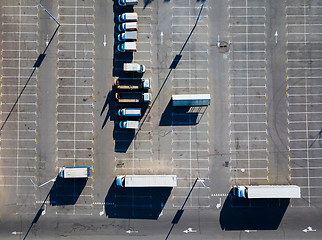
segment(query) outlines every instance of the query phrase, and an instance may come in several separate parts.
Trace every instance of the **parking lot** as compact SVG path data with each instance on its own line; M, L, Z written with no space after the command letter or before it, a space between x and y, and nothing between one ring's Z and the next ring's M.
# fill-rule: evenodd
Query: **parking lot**
M302 199L293 202L293 206L321 206L322 192L321 186L322 180L321 176L322 172L321 158L322 146L321 137L322 97L321 93L322 88L321 81L322 72L321 63L322 30L321 17L322 10L321 5L321 1L315 1L311 3L304 1L286 1L287 41L287 94L288 116L288 130L290 179L292 183L301 186Z
M140 129L136 132L133 130L125 129L121 129L118 124L122 119L120 118L115 118L114 133L113 132L115 147L115 175L130 174L147 174L151 173L152 161L152 146L153 142L152 123L149 116L143 115L142 119L146 121L140 123ZM152 64L152 22L153 8L149 5L144 8L144 3L142 0L140 3L132 8L124 7L119 7L115 2L115 8L119 9L116 13L121 14L125 12L135 12L138 14L137 47L137 51L133 53L115 53L115 61L119 63L120 67L125 62L132 62L142 64L147 68L143 78L145 79L149 79L152 84L157 79L153 79L151 66ZM142 113L146 113L147 107L146 103L139 106L131 104L124 104L116 103L115 108L115 116L118 109L128 107L142 107ZM124 80L140 79L138 75L133 74L120 77ZM133 57L129 61L129 54ZM116 19L115 24L118 25L119 23ZM117 40L115 38L115 44L118 44ZM114 35L116 36L119 32L117 31ZM118 16L114 16L115 20ZM152 93L152 100L153 98L153 91Z
M267 48L266 23L266 1L261 1L247 0L243 2L232 0L228 8L229 18L230 42L229 65L229 86L230 92L229 99L230 119L229 123L230 129L230 162L231 180L232 184L268 184L269 180L269 171L268 166L269 156L267 148L268 147L267 114L267 63L266 54Z
M197 26L188 41L188 37L195 24L200 11L201 3L191 0L187 1L176 1L171 5L172 13L171 29L172 31L172 56L173 58L182 51L182 57L170 80L172 94L189 94L197 93L204 94L209 93L209 84L210 78L208 68L208 51L209 47L208 38L208 15L209 11L207 5L203 9ZM177 175L178 179L178 187L173 190L173 198L172 205L176 208L180 208L197 177L205 181L209 181L209 148L210 144L209 139L209 113L207 107L201 107L181 108L175 107L172 109L171 124L171 156L173 164L173 173ZM185 207L189 208L210 207L210 192L208 187L198 182Z
M87 0L78 5L78 1L69 0L67 1L58 1L58 19L61 25L58 34L57 71L57 93L56 97L57 101L56 109L57 123L57 150L56 169L65 166L90 166L93 172L96 172L93 167L94 161L94 152L93 148L94 140L93 122L94 98L93 94L94 88L95 56L94 45L95 36L94 32L95 28L94 23L95 17L94 0ZM91 215L93 194L92 195L94 178L90 177L76 204L70 206L56 207L56 214ZM73 193L62 193L60 197L69 196Z
M10 112L15 102L31 73L38 54L38 10L33 8L34 1L25 1L20 6L18 1L6 1L2 4L3 8L2 17L2 68L1 91L1 113L2 125L9 113L12 114L1 131L1 164L0 169L1 180L0 184L1 188L1 192L6 193L3 197L3 201L7 204L12 204L12 200L15 199L16 209L14 210L16 214L34 214L35 194L35 187L31 181L37 181L36 175L37 149L37 108L38 104L37 91L37 73L33 75L23 95L13 111L14 112Z

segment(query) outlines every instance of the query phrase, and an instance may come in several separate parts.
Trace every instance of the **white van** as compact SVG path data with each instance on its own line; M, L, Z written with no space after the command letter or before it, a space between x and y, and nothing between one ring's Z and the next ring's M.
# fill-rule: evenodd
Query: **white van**
M124 31L133 30L131 31L135 30L133 31L137 30L137 22L127 22L119 24L118 29L120 32Z
M138 21L138 17L137 13L124 13L118 16L118 21L121 22L136 22Z
M117 50L120 52L136 51L136 42L125 42L123 43L122 43L117 46Z
M121 6L136 5L138 4L138 0L118 0L118 4Z
M141 108L122 108L124 109L119 109L118 112L118 116L127 117L140 117L141 115Z
M123 70L127 72L130 71L130 72L133 71L140 73L144 73L146 69L144 65L136 63L123 63Z

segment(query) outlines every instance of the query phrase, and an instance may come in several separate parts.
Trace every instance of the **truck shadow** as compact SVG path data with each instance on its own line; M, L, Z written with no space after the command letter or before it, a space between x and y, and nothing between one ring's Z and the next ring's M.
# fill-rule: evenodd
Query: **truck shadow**
M230 231L251 230L276 230L279 226L282 219L286 211L289 204L290 200L289 198L277 199L253 199L237 198L232 196L232 192L231 190L225 201L220 214L220 223L222 230Z
M172 102L172 100L170 100L167 106L162 114L159 122L159 126L163 126L186 125L196 125L199 123L207 108L207 106L194 107L190 106L184 107L173 107Z
M118 121L114 121L113 140L114 138L115 143L115 147L114 151L116 152L120 152L124 153L127 152L128 149L132 142L135 137L135 130L133 129L122 129L119 127L119 123L120 119Z
M87 182L87 178L72 178L68 179L66 178L57 177L55 182L49 194L50 200L50 205L54 206L69 205L74 205L77 201L85 186Z
M171 193L172 188L170 187L116 187L115 179L106 195L105 202L105 209L106 215L110 218L142 219L149 219L156 220L161 213Z

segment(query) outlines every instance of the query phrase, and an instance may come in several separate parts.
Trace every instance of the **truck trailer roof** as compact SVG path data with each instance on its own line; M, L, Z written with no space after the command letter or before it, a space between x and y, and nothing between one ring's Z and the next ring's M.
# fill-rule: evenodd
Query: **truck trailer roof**
M67 178L85 178L89 177L89 173L90 169L89 167L64 167L60 169L60 173L62 173L62 176L60 177Z
M259 186L247 186L246 185L248 198L301 198L300 187L299 187L295 185L261 185Z
M175 175L126 175L125 178L125 187L176 187L177 185L177 176Z

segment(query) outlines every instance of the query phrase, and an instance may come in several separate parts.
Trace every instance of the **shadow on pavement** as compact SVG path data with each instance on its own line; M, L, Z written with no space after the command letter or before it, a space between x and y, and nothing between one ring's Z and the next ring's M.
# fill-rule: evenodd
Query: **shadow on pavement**
M290 201L290 199L251 199L237 198L233 196L231 191L225 201L220 214L220 223L222 230L230 231L251 230L276 230L279 226L282 219L286 211Z
M105 199L105 207L106 215L110 218L116 218L139 219L149 219L156 220L159 216L163 209L171 193L172 188L170 187L117 187L114 180L109 190Z
M199 123L203 116L207 108L207 107L203 106L197 107L193 106L181 107L173 107L172 102L172 100L170 100L167 106L163 112L160 119L159 126L186 125L196 125Z
M69 178L71 179L65 178L57 177L55 182L50 192L50 205L56 206L65 205L74 205L77 201L87 182L87 178Z

